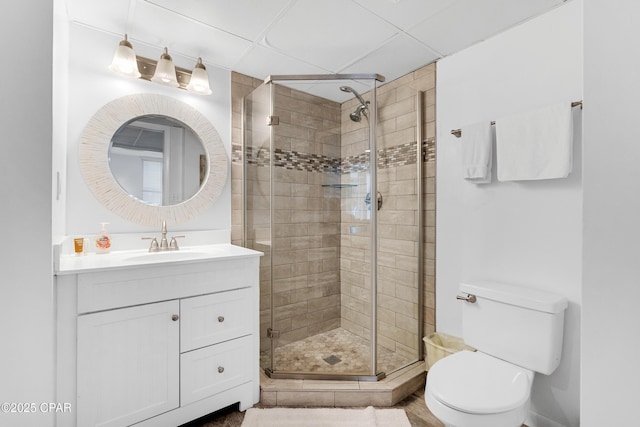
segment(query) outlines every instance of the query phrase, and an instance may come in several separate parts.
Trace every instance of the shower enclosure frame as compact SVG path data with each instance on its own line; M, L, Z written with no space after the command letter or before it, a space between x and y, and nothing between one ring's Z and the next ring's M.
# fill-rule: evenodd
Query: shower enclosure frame
M378 381L386 377L386 372L377 372L378 318L377 314L378 254L378 234L377 229L378 211L375 207L376 203L372 201L370 213L370 255L371 309L370 370L369 375L318 373L309 372L303 373L281 372L273 370L275 349L273 339L271 339L271 363L269 368L265 368L265 372L271 379L303 379L369 381ZM313 74L269 75L264 81L265 86L281 81L304 81L369 80L374 84L370 93L369 124L369 163L370 195L378 195L377 177L378 159L377 150L377 84L386 81L383 75L373 73L371 74ZM423 297L422 275L423 267L423 207L422 194L423 164L422 108L423 92L417 92L416 102L417 121L416 125L417 151L416 155L417 173L416 184L418 223L418 264L417 268L418 308L418 336L422 337L423 323L422 303ZM246 204L247 184L246 167L242 168L243 190L242 206L243 220L243 245L247 246L247 208ZM268 126L277 125L277 119L274 115L274 100L275 92L273 84L270 90L270 98ZM245 134L246 122L245 107L244 102L242 108L243 125L242 145L243 159L246 155L246 143ZM274 292L270 291L270 324L274 326ZM269 183L270 189L270 205L273 207L274 183L272 178ZM275 159L274 144L270 143L269 150L270 159ZM418 361L423 359L422 346L418 345ZM273 215L271 213L269 223L272 234L274 228ZM274 130L271 126L269 133L270 141L274 140ZM273 284L273 268L270 268L270 283ZM270 256L274 253L272 243Z

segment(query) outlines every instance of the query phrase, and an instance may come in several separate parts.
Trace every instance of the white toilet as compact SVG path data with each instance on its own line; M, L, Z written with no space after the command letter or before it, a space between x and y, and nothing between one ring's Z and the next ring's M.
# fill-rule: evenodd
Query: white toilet
M492 282L462 283L459 290L465 295L457 297L463 301L463 337L466 344L476 348L477 352L461 351L439 360L428 371L425 393L425 400L430 411L448 427L521 427L529 410L531 388L535 372L550 375L560 363L563 337L564 313L567 306L567 298L539 290Z

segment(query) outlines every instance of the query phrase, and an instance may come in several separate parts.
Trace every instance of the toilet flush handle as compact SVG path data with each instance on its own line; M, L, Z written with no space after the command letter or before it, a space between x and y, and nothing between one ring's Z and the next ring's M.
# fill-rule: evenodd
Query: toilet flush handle
M472 294L468 294L464 296L460 295L456 295L456 299L465 301L471 303L475 303L477 300L476 296Z

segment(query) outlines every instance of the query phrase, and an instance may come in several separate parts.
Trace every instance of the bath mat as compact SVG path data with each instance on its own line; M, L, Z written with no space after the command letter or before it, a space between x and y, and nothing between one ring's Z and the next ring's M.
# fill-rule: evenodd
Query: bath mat
M412 427L403 409L376 409L370 406L364 409L324 408L251 408L246 411L242 427L392 427Z

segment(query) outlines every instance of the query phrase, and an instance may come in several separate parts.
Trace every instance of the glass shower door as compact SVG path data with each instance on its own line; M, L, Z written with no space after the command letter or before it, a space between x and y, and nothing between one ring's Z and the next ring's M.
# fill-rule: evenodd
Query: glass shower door
M389 374L421 359L422 349L423 251L423 179L422 175L423 161L422 111L423 95L419 92L406 90L401 101L396 98L395 109L380 107L384 114L379 120L395 123L395 127L382 126L377 138L377 152L378 156L376 172L378 190L383 197L383 204L377 215L377 360L378 370Z
M245 97L243 105L243 212L243 238L245 247L257 250L264 253L260 260L260 364L263 369L270 368L272 364L272 349L267 334L271 327L272 306L271 291L272 272L271 268L272 246L272 221L271 210L272 198L271 175L271 157L272 145L271 128L268 122L268 118L271 114L271 87L264 84Z

